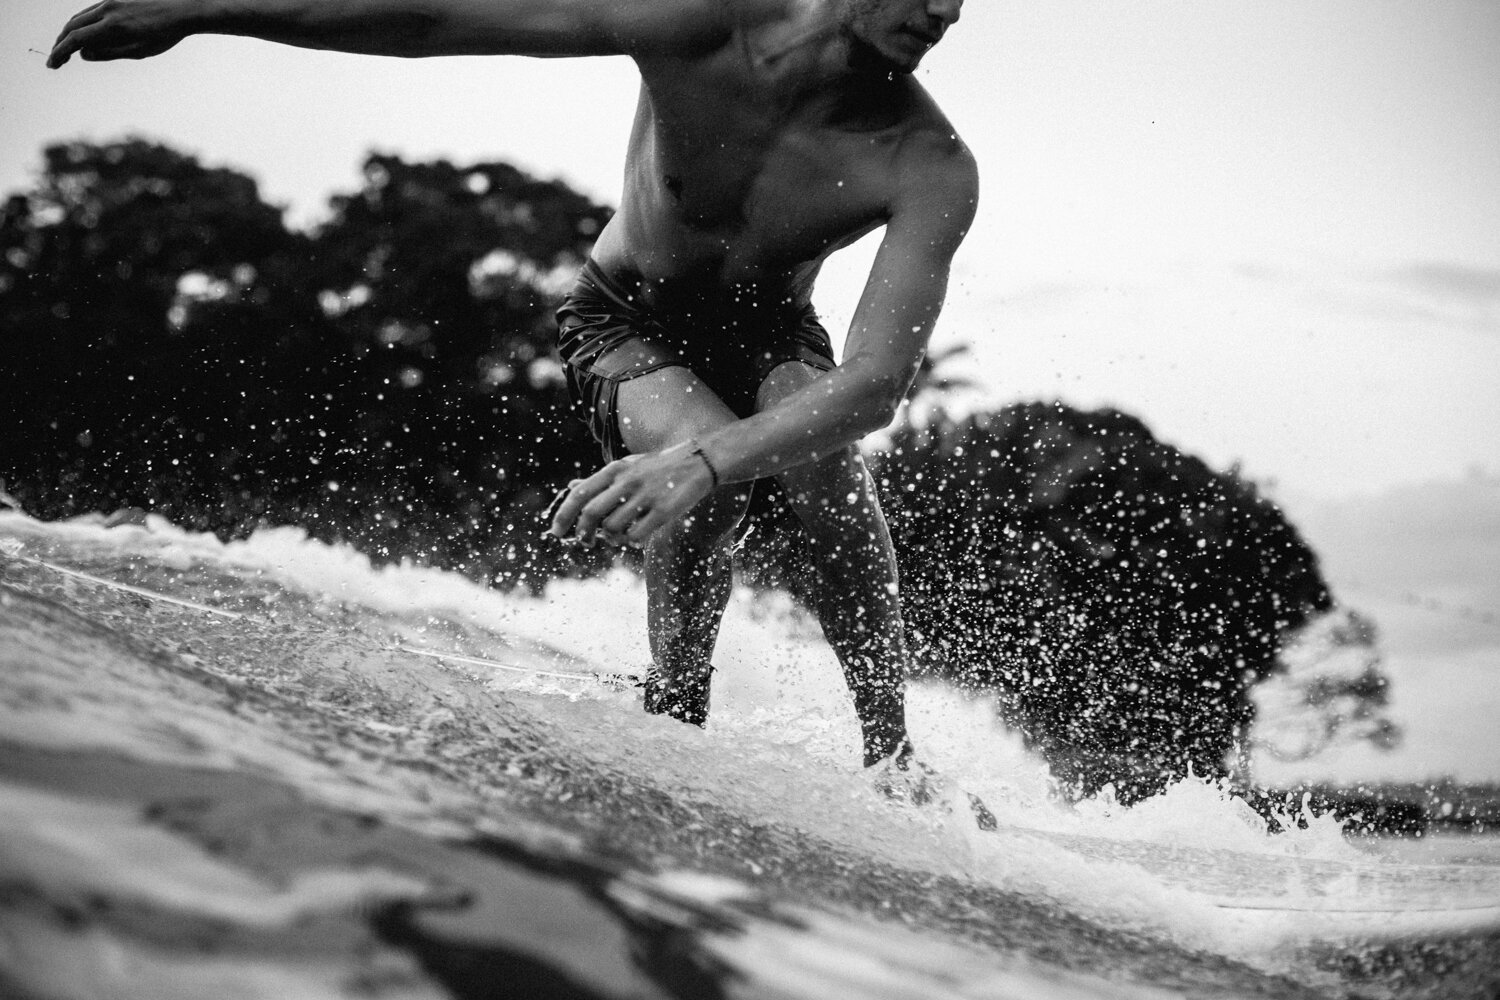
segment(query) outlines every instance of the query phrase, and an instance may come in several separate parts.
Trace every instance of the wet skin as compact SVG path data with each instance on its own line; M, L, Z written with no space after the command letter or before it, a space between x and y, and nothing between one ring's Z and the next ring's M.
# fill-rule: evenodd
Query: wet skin
M638 281L648 307L705 317L702 336L715 336L741 310L807 302L822 262L833 252L883 225L885 233L847 336L842 362L826 375L794 361L777 368L759 389L755 415L739 420L690 370L669 367L620 385L618 417L628 456L571 485L547 529L556 537L645 546L652 655L667 692L654 707L694 722L705 711L709 660L729 586L728 545L755 478L777 476L809 533L821 574L819 616L856 695L868 764L895 751L905 740L901 682L906 656L889 534L855 442L891 421L922 357L946 288L949 264L973 217L978 186L973 159L911 72L959 15L960 0L331 0L106 0L73 17L48 61L150 57L194 32L236 33L302 46L411 56L445 54L632 55L643 76L619 209L592 251L606 271Z

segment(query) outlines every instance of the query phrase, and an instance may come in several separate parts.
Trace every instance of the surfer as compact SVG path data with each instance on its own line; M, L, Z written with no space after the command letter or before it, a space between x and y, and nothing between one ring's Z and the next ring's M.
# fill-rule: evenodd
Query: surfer
M77 52L85 61L155 56L193 32L245 35L304 47L401 56L481 54L632 56L643 77L619 206L559 313L559 347L572 391L602 446L607 464L559 497L548 530L555 537L644 547L652 666L646 685L646 709L700 725L707 718L712 650L730 589L730 545L757 478L776 477L809 536L820 577L815 610L843 667L862 727L864 760L894 794L924 798L930 772L915 761L905 722L905 641L891 538L856 442L892 421L919 365L944 297L951 259L972 221L978 196L975 160L912 72L960 15L960 0L189 0L103 0L68 21L47 61L55 69ZM838 362L810 303L814 280L828 255L883 226L883 237Z

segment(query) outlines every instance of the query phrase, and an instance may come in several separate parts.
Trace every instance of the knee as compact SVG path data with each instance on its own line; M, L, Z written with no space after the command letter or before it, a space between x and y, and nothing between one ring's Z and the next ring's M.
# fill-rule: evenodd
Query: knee
M849 505L849 497L863 498L869 490L868 479L861 454L855 446L849 446L813 462L786 470L777 477L794 507L826 511L832 508Z
M713 546L734 531L742 521L749 507L750 491L747 485L736 484L723 487L699 503L678 525L674 533L680 541L705 546Z
M781 480L791 505L809 530L836 534L864 531L883 520L875 490L857 451L851 450L825 458L816 465L793 471Z

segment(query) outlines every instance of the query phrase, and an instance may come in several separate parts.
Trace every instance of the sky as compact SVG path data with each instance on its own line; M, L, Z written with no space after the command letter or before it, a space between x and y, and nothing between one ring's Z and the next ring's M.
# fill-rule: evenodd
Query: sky
M1344 743L1304 761L1278 762L1269 754L1257 754L1256 777L1271 784L1310 780L1418 780L1445 775L1460 781L1500 781L1500 740L1495 739L1500 711L1500 685L1494 681L1500 662L1500 482L1469 480L1392 488L1380 495L1299 505L1294 521L1319 556L1323 572L1339 600L1376 624L1381 670L1389 680L1390 702L1384 712L1403 732L1395 752L1381 752L1365 742Z
M1500 25L1500 6L1488 0L1267 0L1232 5L1173 0L1055 0L1046 4L969 0L961 20L918 72L981 162L981 212L959 257L935 345L970 344L965 370L984 386L977 403L1036 398L1118 407L1142 417L1162 437L1222 468L1231 464L1292 499L1364 496L1423 482L1500 477ZM357 187L359 162L373 148L413 158L506 159L543 176L564 178L600 200L614 202L638 79L629 61L468 58L405 60L313 52L237 38L193 37L153 61L44 68L43 55L78 0L8 0L0 31L0 192L27 187L47 141L142 134L251 173L297 225L315 223L331 193ZM816 300L837 340L857 296L878 235L829 262Z

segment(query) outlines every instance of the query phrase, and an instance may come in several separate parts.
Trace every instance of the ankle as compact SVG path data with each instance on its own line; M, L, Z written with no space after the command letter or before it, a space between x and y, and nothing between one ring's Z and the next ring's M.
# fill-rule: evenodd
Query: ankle
M886 762L902 769L915 752L914 747L905 731L903 730L891 738L866 738L864 754L864 767L869 768Z
M654 666L649 670L643 686L643 707L649 714L665 714L683 722L701 727L705 725L708 716L713 665L707 663L702 670L684 671L668 676Z

